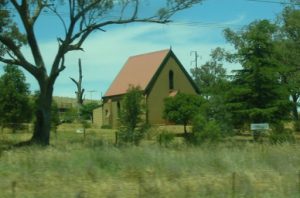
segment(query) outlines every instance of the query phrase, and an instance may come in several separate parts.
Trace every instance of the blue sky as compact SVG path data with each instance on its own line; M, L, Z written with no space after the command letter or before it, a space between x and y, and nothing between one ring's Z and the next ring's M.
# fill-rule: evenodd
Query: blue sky
M234 50L225 40L223 34L223 29L228 27L237 30L255 20L264 19L275 20L277 16L283 8L283 5L273 2L280 2L280 0L261 1L241 0L206 0L203 3L178 13L172 18L174 22L166 25L152 24L131 24L115 26L106 28L107 32L95 32L83 45L85 52L73 52L67 55L66 60L66 68L57 79L54 92L54 96L62 96L75 97L75 85L68 77L78 78L78 58L81 58L83 67L83 87L87 90L85 98L90 99L100 99L101 95L105 93L111 83L129 56L168 48L172 47L172 49L184 66L188 72L193 67L192 60L191 51L197 51L201 57L198 61L199 65L209 60L209 55L211 50L217 47L222 47L228 50ZM43 15L36 28L38 32L38 36L41 46L41 50L46 63L50 64L56 51L57 45L56 37L62 32L62 28L57 22L57 18L51 15ZM27 80L30 84L31 90L37 90L38 86L35 80L25 72ZM225 64L225 68L229 71L238 68L238 65ZM29 57L29 52L25 49L24 53L28 53ZM160 0L151 0L155 2ZM3 73L1 69L0 74Z

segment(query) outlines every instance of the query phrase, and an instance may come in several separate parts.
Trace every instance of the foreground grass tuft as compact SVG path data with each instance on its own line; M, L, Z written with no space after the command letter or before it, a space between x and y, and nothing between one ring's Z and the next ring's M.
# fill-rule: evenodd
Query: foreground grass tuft
M191 147L186 145L163 147L153 143L135 147L115 147L110 139L106 139L95 134L90 135L84 140L80 134L67 133L59 135L47 149L35 146L2 151L0 158L0 187L1 197L106 197L226 197L300 197L298 175L300 160L300 146L296 144L286 144L276 145L247 143L238 145L234 142L222 143L215 145L210 144L197 147Z

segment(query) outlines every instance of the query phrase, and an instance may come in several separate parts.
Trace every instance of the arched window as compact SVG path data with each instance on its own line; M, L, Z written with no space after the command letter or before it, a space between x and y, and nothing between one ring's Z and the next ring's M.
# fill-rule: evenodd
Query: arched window
M169 73L169 88L170 90L174 89L174 74L172 70L170 70Z
M105 111L105 116L108 118L110 115L109 110L107 108Z

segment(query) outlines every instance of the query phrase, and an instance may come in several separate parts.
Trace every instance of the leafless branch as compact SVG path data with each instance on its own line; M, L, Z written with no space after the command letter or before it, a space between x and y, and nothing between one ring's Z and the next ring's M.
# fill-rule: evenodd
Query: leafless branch
M139 0L135 0L135 8L131 19L134 20L137 18L138 11L139 5Z
M97 30L106 31L101 28L108 25L117 24L125 24L135 22L147 22L164 24L170 22L170 20L162 20L156 19L153 17L154 18L138 19L129 19L125 20L107 21L102 23L91 25L81 31L77 33L71 38L71 42L73 42L78 39L79 39L76 44L72 45L69 46L67 51L82 50L83 50L81 47L83 43L86 39L94 30Z
M77 85L78 85L78 83L74 78L70 77L71 80Z
M16 60L12 59L5 59L5 58L0 56L0 61L7 64L18 65L17 63L18 63Z
M14 42L11 38L0 35L0 42L10 50L16 58L8 59L6 59L2 58L3 62L7 63L8 62L15 62L13 63L23 67L24 68L29 71L32 75L36 76L37 74L37 72L35 66L31 64L27 61L17 45Z
M64 63L65 63L65 56L63 56L61 62L60 66L57 72L58 74L63 71L66 67Z
M22 0L22 4L20 5L19 5L16 0L11 0L11 1L16 9L21 19L25 29L28 43L33 55L34 60L37 67L45 69L45 65L40 51L39 47L34 30L34 23L31 22L30 12L27 0Z
M67 33L67 27L65 22L62 16L60 16L62 15L58 13L56 9L52 7L48 7L48 9L54 13L58 18L61 22L63 26L65 33L66 35Z
M40 16L40 14L44 7L46 7L46 5L42 3L42 0L38 0L37 2L37 6L33 15L31 18L31 24L34 24L39 16Z

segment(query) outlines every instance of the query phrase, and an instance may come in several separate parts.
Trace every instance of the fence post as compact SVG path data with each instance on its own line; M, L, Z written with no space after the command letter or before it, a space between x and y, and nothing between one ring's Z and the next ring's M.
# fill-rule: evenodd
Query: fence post
M143 184L144 181L141 175L139 175L138 178L138 198L142 198L143 196L144 182Z
M232 198L235 198L236 196L236 172L233 172L232 175Z
M298 171L298 188L299 198L300 196L300 171Z
M161 147L162 144L162 134L159 134L159 143Z
M87 128L83 127L83 136L84 142L86 139L86 129Z
M16 196L16 186L17 182L16 181L12 181L11 188L12 186L12 197L15 198Z
M118 145L118 132L115 132L115 145Z

